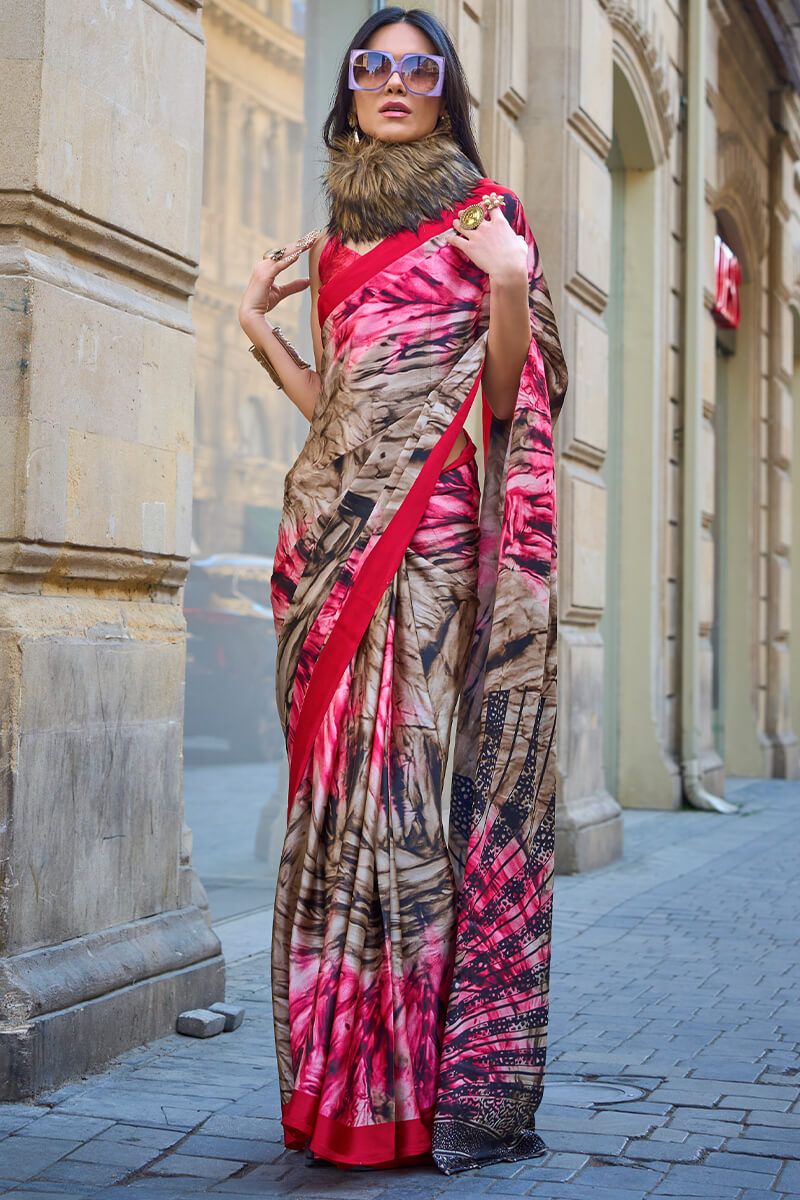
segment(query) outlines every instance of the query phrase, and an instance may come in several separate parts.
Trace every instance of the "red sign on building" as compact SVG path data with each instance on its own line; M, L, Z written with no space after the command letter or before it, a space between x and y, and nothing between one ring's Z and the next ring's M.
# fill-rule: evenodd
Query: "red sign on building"
M740 322L740 293L742 277L741 265L729 246L717 234L715 241L716 297L712 314L718 325L728 328L738 329Z

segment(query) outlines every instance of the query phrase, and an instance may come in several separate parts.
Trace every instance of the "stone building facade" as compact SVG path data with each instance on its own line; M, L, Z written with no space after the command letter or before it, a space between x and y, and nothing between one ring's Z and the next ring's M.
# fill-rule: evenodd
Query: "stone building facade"
M285 473L304 437L304 424L247 353L235 308L261 251L318 223L319 129L340 53L370 2L310 0L0 0L0 95L6 128L0 144L0 351L2 359L0 482L0 1086L5 1097L25 1096L173 1027L177 1010L222 998L225 968L191 861L191 836L182 821L181 738L185 644L182 592L193 550L270 552ZM622 852L623 808L713 804L728 774L797 777L800 718L800 568L793 570L792 529L800 529L800 489L791 484L800 456L800 122L795 6L788 0L440 0L430 5L451 28L467 68L481 148L493 176L519 192L541 247L572 379L558 434L561 589L558 869L575 872L611 861ZM716 320L715 238L720 237L741 265L739 328L723 330ZM306 350L307 300L281 309L282 327Z

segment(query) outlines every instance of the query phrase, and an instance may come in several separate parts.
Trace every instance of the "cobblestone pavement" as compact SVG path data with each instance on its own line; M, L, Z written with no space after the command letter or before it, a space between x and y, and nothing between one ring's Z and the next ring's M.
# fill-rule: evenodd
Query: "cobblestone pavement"
M800 891L796 878L800 843L800 784L735 781L728 793L743 806L739 815L627 812L625 861L593 874L556 880L550 1048L545 1096L536 1125L550 1147L547 1157L448 1178L431 1169L355 1173L305 1167L303 1156L282 1149L265 954L252 955L228 967L228 999L246 1005L245 1023L236 1031L203 1041L172 1035L122 1056L107 1070L37 1098L36 1103L0 1105L0 1193L39 1199L74 1197L280 1197L411 1200L480 1194L571 1200L636 1200L645 1197L765 1200L800 1195L800 1110L797 1051L800 1040ZM264 913L260 944L268 944L268 917Z

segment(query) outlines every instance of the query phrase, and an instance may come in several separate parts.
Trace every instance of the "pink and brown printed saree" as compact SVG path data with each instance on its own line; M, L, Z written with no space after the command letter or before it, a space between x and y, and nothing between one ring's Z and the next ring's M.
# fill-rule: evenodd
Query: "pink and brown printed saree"
M390 237L331 277L320 291L318 307L323 336L322 389L305 446L288 474L271 592L278 639L277 694L290 762L288 821L276 895L271 968L285 1144L342 1164L391 1165L433 1158L444 1172L541 1153L533 1117L541 1097L546 1043L554 830L556 679L556 520L552 427L566 388L566 371L538 251L517 196L484 178L464 203L490 190L502 193L508 221L528 240L532 339L512 420L484 419L486 470L480 513L476 462L468 451L444 466L479 389L489 318L488 277L445 240L455 213ZM454 712L460 697L448 839L442 827L441 794Z

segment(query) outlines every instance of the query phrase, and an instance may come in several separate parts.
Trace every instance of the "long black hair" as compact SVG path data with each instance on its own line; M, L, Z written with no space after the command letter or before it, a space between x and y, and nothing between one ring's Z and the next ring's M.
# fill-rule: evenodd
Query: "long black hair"
M349 85L349 59L351 50L364 48L372 35L382 27L402 22L412 25L423 33L433 44L436 52L445 59L443 95L444 106L450 118L453 139L485 178L486 173L471 125L469 91L465 73L450 35L436 17L422 9L405 10L397 5L373 13L356 32L347 49L340 70L333 104L323 127L323 141L329 149L333 148L334 139L348 133L348 117L352 103L352 94Z

